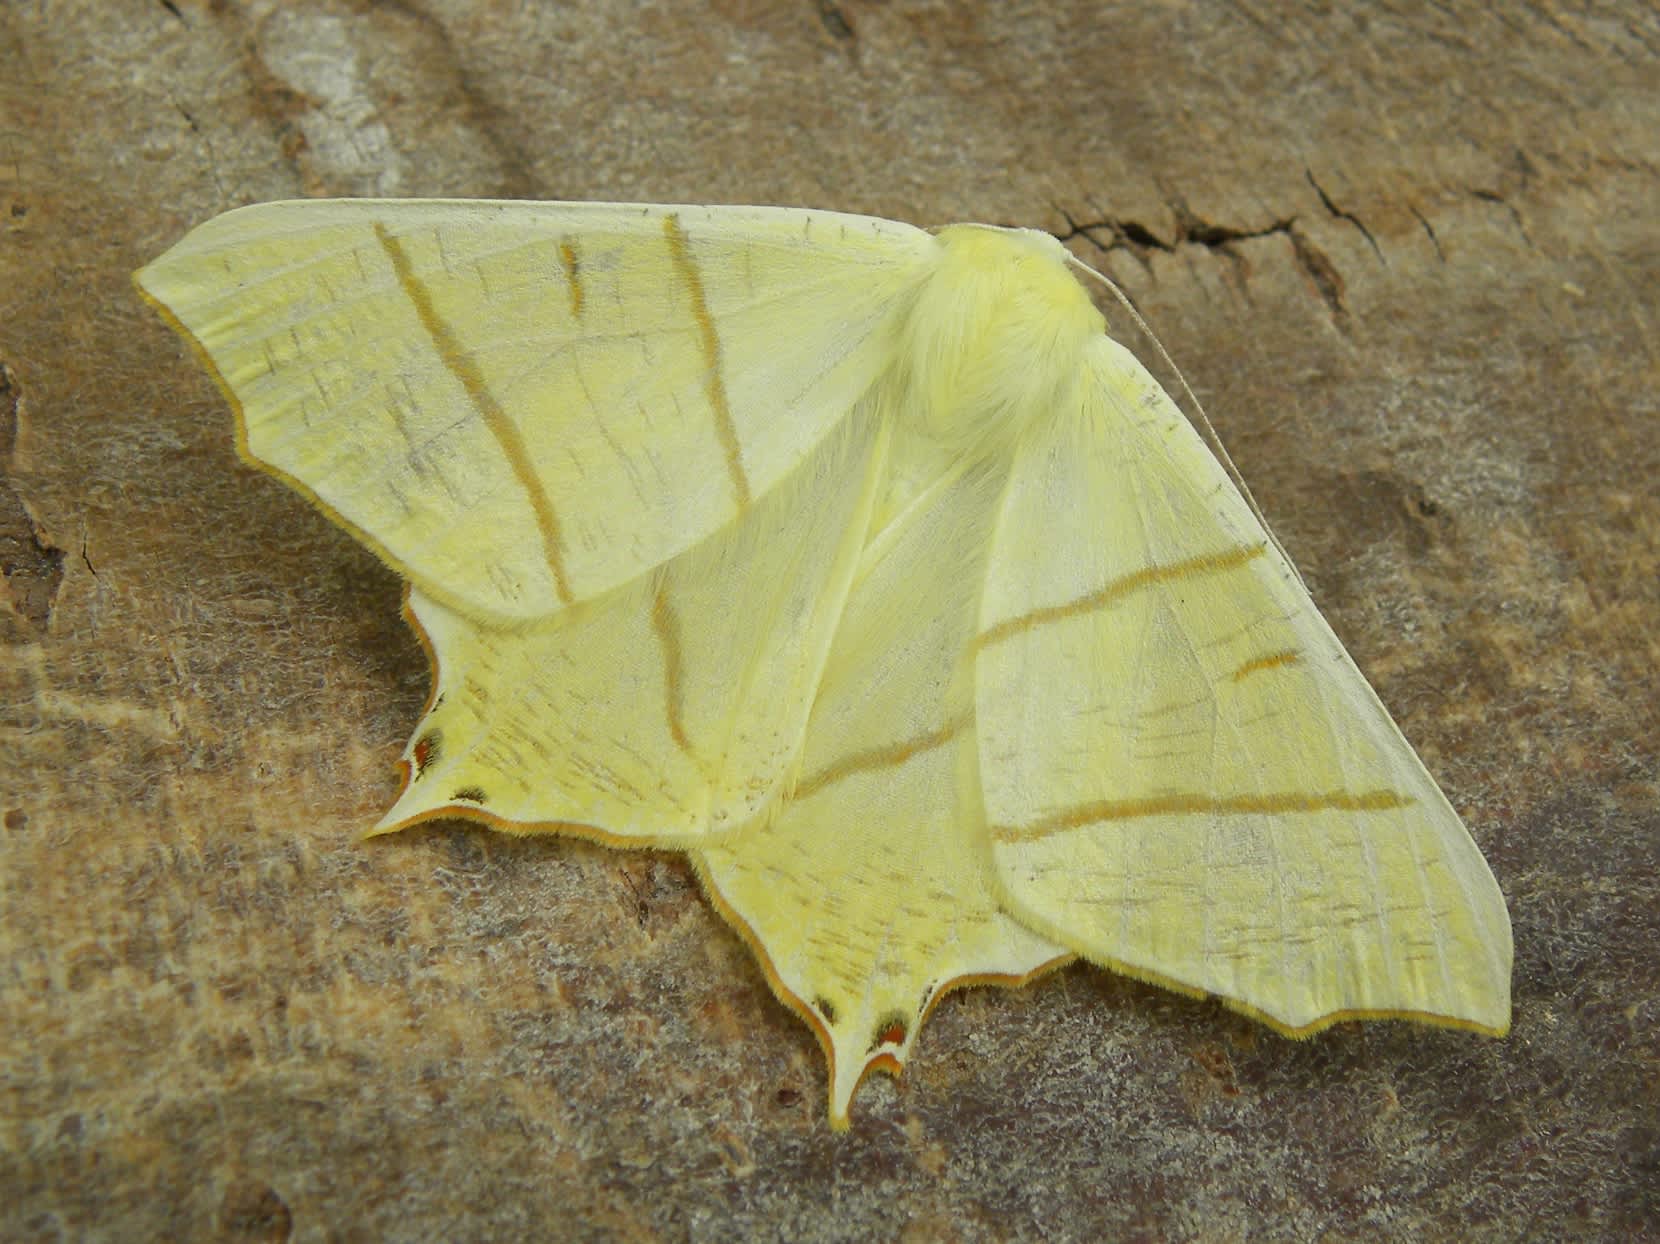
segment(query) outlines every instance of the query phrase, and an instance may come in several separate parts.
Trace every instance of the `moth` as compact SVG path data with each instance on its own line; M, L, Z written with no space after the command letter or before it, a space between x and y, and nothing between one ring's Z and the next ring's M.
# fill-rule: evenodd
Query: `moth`
M1176 406L1107 326L1074 273L1082 266L1049 234L961 223L930 232L886 220L798 209L525 202L360 200L265 203L207 221L136 276L140 289L197 348L235 409L239 452L307 497L407 581L406 611L433 657L433 696L405 752L405 787L374 833L442 816L687 853L711 901L751 945L777 995L813 1026L829 1059L829 1120L840 1129L866 1072L903 1067L930 1006L949 988L976 982L1020 983L1075 958L1225 1004L1294 1037L1352 1018L1403 1018L1503 1035L1510 1022L1511 931L1501 892L1469 833L1317 610L1287 559Z

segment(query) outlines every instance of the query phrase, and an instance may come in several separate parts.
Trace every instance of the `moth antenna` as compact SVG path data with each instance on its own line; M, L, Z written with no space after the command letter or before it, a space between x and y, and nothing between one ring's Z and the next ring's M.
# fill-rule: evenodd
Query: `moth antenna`
M1274 546L1306 589L1300 572L1280 541L1241 473L1237 469L1199 400L1180 369L1153 330L1114 281L1069 253L1068 257L1074 265L1103 284L1153 345L1159 356L1175 376L1198 418L1204 438L1216 454L1228 475L1237 487Z

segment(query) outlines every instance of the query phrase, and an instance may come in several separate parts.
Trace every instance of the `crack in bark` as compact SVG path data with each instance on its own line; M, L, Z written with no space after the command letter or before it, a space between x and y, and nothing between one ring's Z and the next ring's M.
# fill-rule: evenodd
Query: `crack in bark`
M1446 257L1435 230L1426 216L1414 205L1408 204L1409 209L1413 215L1419 222L1431 243L1440 262L1445 263Z
M1333 217L1348 222L1356 228L1371 246L1381 263L1386 265L1387 261L1379 245L1373 235L1358 215L1339 207L1336 203L1316 180L1311 170L1305 168L1305 175L1309 183L1315 190L1322 204Z
M825 30L838 41L853 41L856 37L856 32L848 19L839 6L832 0L815 0L815 6L818 17Z
M0 573L12 609L38 633L46 629L64 573L65 552L47 542L11 482L22 394L13 372L0 362L0 459L6 463L6 473L0 476Z
M1076 221L1062 206L1054 205L1068 225L1067 232L1054 235L1063 242L1080 237L1104 253L1125 249L1147 265L1146 252L1175 253L1182 245L1197 245L1224 255L1237 266L1245 263L1232 244L1282 234L1290 243L1295 260L1303 270L1340 328L1346 331L1348 312L1344 299L1345 284L1334 262L1296 227L1296 217L1285 217L1259 229L1245 229L1204 220L1178 201L1172 204L1178 227L1173 237L1165 240L1146 225L1131 219L1107 217L1083 222Z
M1533 244L1520 211L1505 197L1497 191L1476 188L1470 191L1471 195L1479 201L1498 205L1507 211L1522 238L1529 248L1533 248Z
M1285 218L1258 229L1244 229L1203 220L1181 204L1175 204L1177 230L1169 240L1161 238L1152 228L1134 219L1105 217L1095 221L1077 222L1063 208L1057 208L1068 224L1068 232L1055 235L1062 243L1080 236L1105 254L1120 248L1140 252L1152 250L1172 254L1184 245L1191 244L1225 252L1231 243L1290 232L1295 218ZM1105 243L1096 235L1103 232L1110 236Z
M1340 328L1346 329L1348 312L1344 299L1344 283L1336 266L1327 255L1316 246L1310 238L1295 230L1289 230L1288 234L1297 260L1308 276Z

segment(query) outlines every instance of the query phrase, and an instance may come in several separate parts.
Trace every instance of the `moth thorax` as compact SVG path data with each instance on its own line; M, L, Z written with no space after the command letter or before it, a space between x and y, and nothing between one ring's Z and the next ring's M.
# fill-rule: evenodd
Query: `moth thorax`
M1031 420L1059 410L1079 375L1085 344L1105 330L1105 322L1069 269L1069 254L1053 236L1037 231L954 224L939 231L940 258L918 295L907 324L902 359L903 410L914 413L928 435L955 447L1017 435Z

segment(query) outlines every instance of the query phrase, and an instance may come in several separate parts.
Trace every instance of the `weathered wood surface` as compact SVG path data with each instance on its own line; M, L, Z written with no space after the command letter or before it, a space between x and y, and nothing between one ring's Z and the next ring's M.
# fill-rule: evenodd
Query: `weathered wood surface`
M1660 738L1660 355L1660 17L1648 3L927 3L920 0L558 6L513 1L10 0L0 11L0 940L0 1234L8 1238L861 1238L1620 1237L1660 1232L1660 830L1655 770ZM1018 993L972 990L938 1008L905 1083L866 1088L847 1137L825 1127L822 1056L675 859L441 825L364 845L427 680L391 574L286 488L238 464L220 397L128 285L128 272L213 212L254 200L326 193L805 203L934 223L963 218L1049 227L1122 282L1184 367L1329 616L1469 821L1511 902L1517 948L1515 1033L1502 1043L1397 1025L1354 1026L1294 1044L1226 1012L1080 966Z

